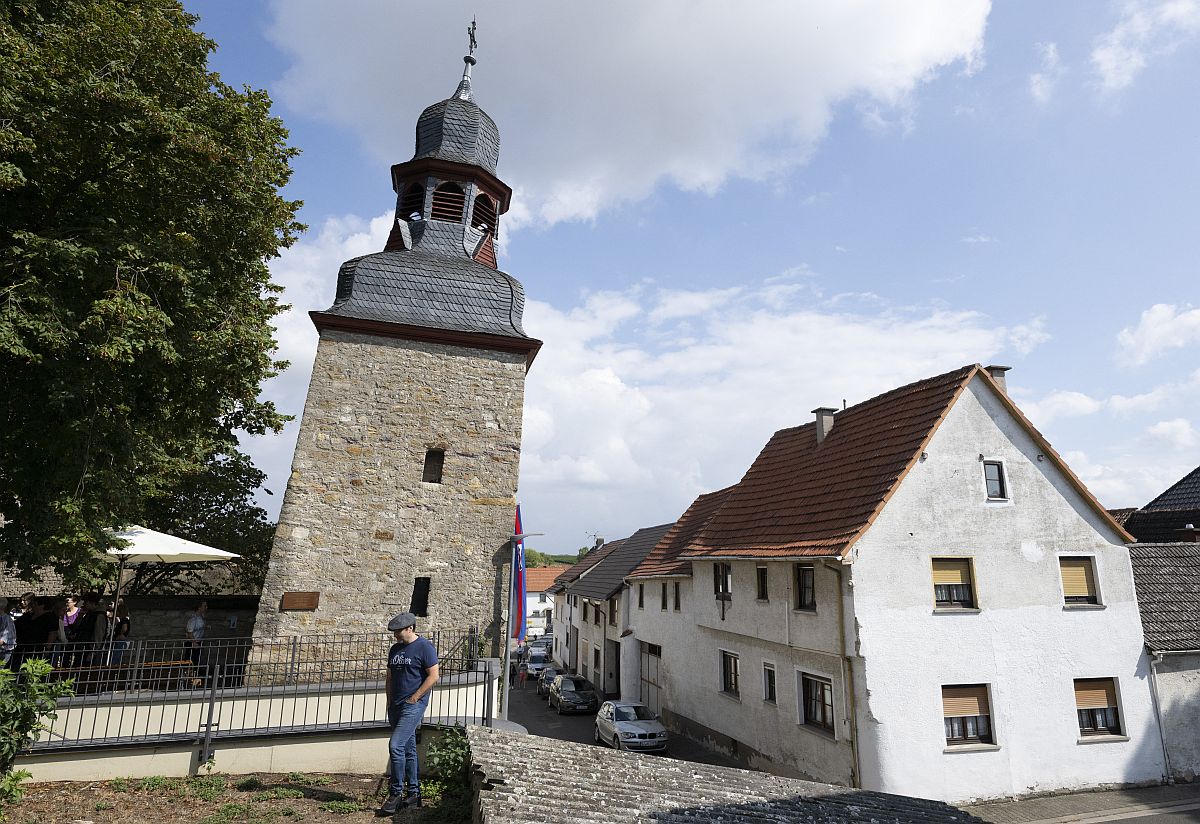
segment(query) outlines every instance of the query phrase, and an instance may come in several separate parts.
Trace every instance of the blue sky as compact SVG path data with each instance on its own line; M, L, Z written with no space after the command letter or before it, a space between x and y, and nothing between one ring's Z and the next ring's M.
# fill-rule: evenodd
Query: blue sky
M520 497L529 530L548 533L536 549L562 551L675 519L697 494L735 482L775 429L807 422L814 406L851 404L898 385L971 362L1010 364L1009 391L1106 506L1141 505L1200 462L1200 293L1196 278L1200 45L1200 2L919 2L773 3L659 2L478 4L295 0L272 3L186 2L220 47L211 64L228 83L266 88L302 151L287 195L304 200L309 233L271 267L295 309L280 320L278 341L293 368L263 388L285 411L300 416L316 340L305 312L329 306L339 262L383 247L394 205L387 168L412 156L414 122L424 107L451 94L461 72L467 20L479 18L475 98L501 129L500 176L515 188L514 207L502 225L502 267L524 283L528 300L525 327L546 343L528 378ZM280 436L246 441L276 495L261 498L274 514L280 505L298 427L294 423Z

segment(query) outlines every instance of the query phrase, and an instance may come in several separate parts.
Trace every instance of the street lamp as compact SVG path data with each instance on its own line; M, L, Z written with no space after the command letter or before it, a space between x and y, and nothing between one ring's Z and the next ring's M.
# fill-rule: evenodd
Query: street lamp
M505 621L505 629L503 642L504 656L501 677L507 680L511 663L511 642L512 618L514 603L512 584L516 566L516 552L517 544L528 537L544 536L544 533L535 533L523 532L509 537L510 549L510 572L508 586L508 608ZM508 716L509 696L511 685L503 693L501 712L502 719L507 720Z

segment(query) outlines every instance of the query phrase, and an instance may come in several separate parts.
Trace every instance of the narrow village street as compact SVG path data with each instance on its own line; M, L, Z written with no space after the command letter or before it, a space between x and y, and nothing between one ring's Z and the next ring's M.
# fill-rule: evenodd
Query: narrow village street
M525 689L512 689L508 715L509 720L526 728L530 734L567 741L589 744L594 744L594 713L559 715L549 706L545 697L536 695L533 685L529 684ZM712 751L689 739L673 734L667 757L681 760L718 766L737 767L742 766L729 756Z

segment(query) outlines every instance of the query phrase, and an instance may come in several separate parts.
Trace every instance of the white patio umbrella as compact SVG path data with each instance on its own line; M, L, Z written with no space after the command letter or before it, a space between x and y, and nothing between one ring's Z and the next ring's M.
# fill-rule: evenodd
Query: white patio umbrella
M112 531L113 536L127 541L128 545L120 549L109 549L106 554L119 563L118 580L113 603L115 607L120 598L124 568L130 564L159 563L188 563L226 561L242 557L237 554L132 524L125 529ZM111 643L115 630L115 620L109 624L109 642Z

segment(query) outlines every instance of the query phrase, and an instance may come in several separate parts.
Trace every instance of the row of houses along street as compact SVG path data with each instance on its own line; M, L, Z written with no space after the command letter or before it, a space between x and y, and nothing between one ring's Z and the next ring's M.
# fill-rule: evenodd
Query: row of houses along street
M644 701L672 728L771 773L957 803L1103 786L1192 780L1200 770L1200 564L1200 468L1140 510L1106 511L1006 394L1005 367L968 366L891 391L845 410L820 408L808 424L776 432L737 485L701 495L678 519L599 546L557 576L541 597L553 596L554 657L606 695Z

